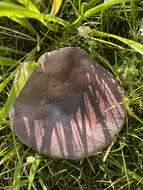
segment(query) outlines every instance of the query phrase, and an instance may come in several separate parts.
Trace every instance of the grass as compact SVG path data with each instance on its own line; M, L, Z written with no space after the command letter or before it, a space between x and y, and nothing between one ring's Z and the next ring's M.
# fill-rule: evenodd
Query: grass
M143 38L138 31L143 22L141 18L142 12L142 2L131 0L110 0L109 2L101 4L101 0L74 0L56 1L32 0L16 0L6 1L0 1L0 172L0 190L64 190L101 190L105 189L112 190L130 189L143 190L143 184L143 92L143 79L142 75L143 69L143 44L142 46ZM14 102L20 91L36 66L36 62L40 55L46 51L58 49L67 46L78 46L84 49L95 59L114 74L121 82L125 91L124 99L127 112L127 118L124 127L112 148L107 156L107 148L91 157L76 161L53 159L40 155L29 149L18 140L13 131L13 129L7 116L10 107ZM14 86L13 81L17 70L24 62L33 63L30 67L27 67L23 74Z

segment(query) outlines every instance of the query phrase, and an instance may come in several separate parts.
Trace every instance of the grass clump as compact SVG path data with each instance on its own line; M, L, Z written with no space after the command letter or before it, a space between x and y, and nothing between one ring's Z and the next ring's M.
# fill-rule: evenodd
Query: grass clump
M142 63L143 47L142 43L143 39L139 30L142 26L143 22L141 18L142 12L142 3L134 0L110 0L104 3L99 0L86 1L76 0L56 1L32 0L12 0L8 1L0 1L0 170L0 189L19 190L50 190L61 190L65 189L72 190L91 190L110 189L108 190L125 189L135 189L139 190L143 189L143 127L143 79L142 74L143 68ZM21 143L14 134L11 126L7 117L8 112L10 107L14 102L20 91L36 66L36 61L43 52L61 48L66 46L79 46L84 49L95 59L116 75L121 82L125 90L125 104L128 116L125 125L116 142L109 153L107 159L103 163L103 159L106 154L106 149L92 157L77 161L72 161L52 159L36 154ZM33 62L32 66L28 68L18 81L15 87L12 82L15 76L17 70L24 62Z

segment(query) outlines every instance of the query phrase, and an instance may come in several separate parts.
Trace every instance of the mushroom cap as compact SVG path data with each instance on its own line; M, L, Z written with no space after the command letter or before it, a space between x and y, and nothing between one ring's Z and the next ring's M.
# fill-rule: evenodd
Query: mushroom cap
M14 125L14 131L24 144L33 149L41 153L51 157L56 157L70 159L80 159L94 154L111 143L116 135L118 134L124 123L125 115L125 110L123 104L123 91L114 77L106 70L89 57L85 51L77 47L67 47L59 50L46 53L41 56L39 60L40 64L32 74L25 85L10 111L10 118ZM18 71L17 76L19 76L21 71Z

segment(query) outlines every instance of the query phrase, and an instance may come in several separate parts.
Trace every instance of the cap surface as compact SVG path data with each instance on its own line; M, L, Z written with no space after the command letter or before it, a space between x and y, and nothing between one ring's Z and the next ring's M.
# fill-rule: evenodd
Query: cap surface
M93 61L86 53L85 51L79 48L69 47L67 48L63 48L57 51L46 53L40 57L39 61L40 63L25 85L10 111L10 118L14 125L14 130L23 143L35 150L50 157L57 157L69 159L78 159L92 155L111 143L115 135L118 134L124 123L125 113L122 97L122 90L114 77L106 70L101 66Z

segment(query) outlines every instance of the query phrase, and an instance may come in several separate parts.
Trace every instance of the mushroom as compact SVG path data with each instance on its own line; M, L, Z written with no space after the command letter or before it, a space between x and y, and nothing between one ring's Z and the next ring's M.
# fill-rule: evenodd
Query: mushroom
M123 104L123 91L114 77L100 65L90 58L85 51L77 47L67 47L59 50L46 53L41 56L39 60L39 65L30 77L19 95L10 111L10 118L14 126L14 131L24 144L40 153L44 154L50 157L57 157L67 159L80 159L94 154L111 143L123 126L125 117L125 110ZM16 74L19 75L20 71Z

